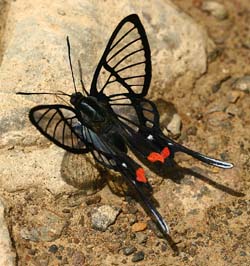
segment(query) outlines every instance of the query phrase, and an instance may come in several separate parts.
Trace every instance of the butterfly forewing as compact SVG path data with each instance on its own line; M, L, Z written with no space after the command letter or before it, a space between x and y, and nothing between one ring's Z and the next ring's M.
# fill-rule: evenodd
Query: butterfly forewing
M77 126L80 122L78 120L74 109L70 107L62 105L40 105L31 109L29 116L31 121L42 134L59 146L71 152L76 153L84 153L89 151L86 145L83 141L84 139L80 137L77 131Z
M91 86L91 95L95 96L99 93L105 93L106 96L128 93L132 95L136 95L145 96L147 93L151 78L151 65L149 44L143 27L137 15L130 15L120 22L112 35L101 59L97 67Z

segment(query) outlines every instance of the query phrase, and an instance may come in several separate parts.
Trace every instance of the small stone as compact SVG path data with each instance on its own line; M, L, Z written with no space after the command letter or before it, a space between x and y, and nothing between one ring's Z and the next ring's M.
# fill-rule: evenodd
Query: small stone
M28 252L28 254L34 256L37 252L37 250L35 249L29 249Z
M49 252L54 253L55 253L59 250L58 249L57 245L51 245L49 248Z
M121 248L121 244L122 246L121 242L109 242L106 247L107 247L107 248L110 252L114 254L117 253L118 253L118 252Z
M32 217L32 221L30 221L32 227L30 226L29 228L25 227L20 230L20 233L22 238L36 242L43 241L53 241L60 237L62 231L66 225L67 224L65 220L54 213L53 213L49 211L45 210Z
M84 226L85 222L84 224L84 216L81 216L80 220L79 221L79 225Z
M73 243L78 244L80 243L80 239L78 238L74 238L73 241Z
M85 202L87 205L91 205L99 203L101 200L101 196L100 195L97 195L90 197L85 200Z
M228 114L227 114L223 112L216 112L209 114L208 120L207 120L209 125L213 126L214 127L223 127L226 123L226 122L228 119Z
M136 252L133 257L132 260L132 262L138 262L143 260L145 255L144 256L144 252L142 251L138 251L140 252Z
M226 113L228 113L230 115L235 116L239 114L239 110L237 106L233 105L229 105L227 109L226 108Z
M144 233L140 232L136 233L136 238L139 244L145 244L146 243L148 238L147 237Z
M239 90L246 92L248 92L249 94L250 90L250 75L248 75L237 79L235 83L233 84L233 88Z
M167 250L167 244L165 243L164 242L161 246L161 251L164 252Z
M106 231L109 225L113 224L115 222L116 218L120 212L120 208L118 208L112 207L108 205L104 205L98 208L94 208L93 213L92 211L91 217L92 227L97 230L102 231Z
M78 251L74 253L72 259L72 265L75 266L83 266L85 263L85 257L83 253L79 251Z
M227 107L227 103L225 102L223 102L219 101L221 102L216 102L213 104L209 106L208 107L206 113L209 114L217 112L221 112L225 111L226 107Z
M171 121L167 126L167 130L171 132L174 136L179 136L181 132L181 119L179 115L178 114L174 114Z
M50 255L47 253L43 253L39 255L38 255L35 260L36 261L35 265L44 266L48 266L49 264Z
M240 98L241 94L239 91L231 91L227 96L227 98L230 104L231 103L236 103L239 98Z
M212 92L215 93L219 91L223 83L228 80L231 76L230 75L226 75L226 76L217 81L216 83L212 85Z
M214 231L218 231L218 225L214 223L211 223L210 226L210 230Z
M223 20L227 18L228 17L228 13L224 5L215 1L204 1L202 4L201 9L209 13L219 20Z
M233 212L235 216L239 216L243 214L244 213L240 210L236 210Z
M138 222L132 225L132 232L138 232L143 231L147 228L147 224L143 222Z
M64 213L70 213L70 209L69 209L66 208L61 211Z
M128 247L125 247L123 250L123 254L127 256L130 255L136 251L136 247L132 246Z
M132 214L136 214L138 211L138 209L134 206L130 206L130 204L127 208L128 212Z
M193 136L197 135L197 127L196 126L192 126L188 128L187 131L187 135L193 135Z
M240 256L246 256L247 255L245 251L240 251Z

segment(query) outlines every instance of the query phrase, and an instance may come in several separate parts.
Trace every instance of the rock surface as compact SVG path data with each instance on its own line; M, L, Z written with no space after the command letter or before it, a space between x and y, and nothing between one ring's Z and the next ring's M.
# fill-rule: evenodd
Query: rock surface
M202 10L210 13L215 17L220 20L223 20L227 18L228 17L228 13L224 5L215 1L204 1L202 4Z
M48 242L54 241L54 240L58 239L61 235L62 231L66 225L66 221L61 217L56 214L49 211L45 210L33 216L31 221L29 221L29 226L21 229L20 234L23 239L29 240L35 242L43 241Z
M16 265L16 255L13 251L12 245L8 229L5 219L4 214L4 210L5 208L1 199L0 200L0 265L8 266L12 266Z
M7 148L6 154L2 154L2 165L5 169L4 174L0 175L0 181L8 191L12 191L33 186L40 186L45 187L56 193L62 192L65 188L60 181L59 166L61 162L62 150L51 148L39 149L39 141L47 145L49 141L45 140L30 124L27 117L29 108L37 104L53 103L55 99L51 96L25 96L15 95L16 91L37 92L43 91L54 92L60 89L68 93L72 92L72 80L67 57L66 36L70 35L73 65L77 66L76 62L79 57L83 62L82 67L85 85L88 89L95 68L110 36L115 27L122 18L131 13L138 13L146 29L152 51L153 73L152 87L157 86L157 91L152 89L149 93L157 97L165 92L165 84L175 81L177 77L181 76L185 79L199 77L206 69L206 55L207 37L204 31L193 20L170 3L160 0L149 3L131 2L127 1L110 3L102 2L97 3L86 1L81 2L77 1L65 2L62 6L60 1L49 2L45 1L17 1L9 4L8 11L5 15L6 23L4 35L5 43L0 75L0 91L3 105L0 111L1 123L0 135L1 134L0 146ZM74 69L78 85L79 85L78 70ZM14 146L22 146L14 151L7 151ZM26 145L34 147L37 151L26 149ZM33 171L33 166L37 164L37 171ZM11 184L6 183L1 180L8 180ZM47 160L49 167L44 167ZM154 9L154 16L150 15ZM116 17L110 15L116 13ZM17 156L20 160L16 161Z

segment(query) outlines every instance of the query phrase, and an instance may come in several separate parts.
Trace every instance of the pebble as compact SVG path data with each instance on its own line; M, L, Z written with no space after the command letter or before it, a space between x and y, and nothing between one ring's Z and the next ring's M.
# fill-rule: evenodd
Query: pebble
M79 251L77 251L73 254L72 261L72 265L75 266L83 266L85 263L85 257L83 253Z
M233 116L235 116L239 114L239 110L237 106L233 105L229 105L227 109L226 110L227 113Z
M132 232L138 232L143 231L147 228L147 224L143 222L136 222L138 223L134 223L132 226Z
M223 20L227 18L228 17L228 13L224 5L215 1L204 1L202 4L201 9L209 13L219 20Z
M223 83L229 79L230 79L230 77L232 76L228 75L222 78L214 84L212 86L212 92L215 93L219 91Z
M59 250L58 249L57 245L51 245L49 248L49 252L54 253L55 253Z
M148 238L144 233L140 232L139 232L137 233L136 234L136 238L139 244L145 244L146 243Z
M233 88L239 90L246 92L250 93L248 92L250 92L250 75L245 75L247 76L244 76L240 78L239 77L233 85Z
M237 91L232 91L227 95L227 99L229 103L236 103L237 101L240 97L241 96L241 92Z
M247 255L245 251L240 251L240 256L246 256Z
M35 249L29 249L28 252L28 254L34 256L37 252L37 250Z
M219 101L221 102L216 102L209 106L208 107L206 113L207 114L209 114L217 112L224 112L227 106L227 104L228 103L224 102Z
M97 195L90 197L85 200L85 202L87 205L91 205L99 203L101 200L101 196L100 195Z
M12 266L16 265L15 259L16 261L16 255L12 250L12 245L8 229L6 223L4 219L4 205L0 198L0 265L8 266Z
M39 214L32 217L33 218L31 222L32 223L32 227L28 228L25 227L20 230L20 234L22 238L28 240L36 242L43 241L49 242L57 239L60 237L63 230L66 225L67 224L65 220L54 213L46 210L39 213Z
M138 212L138 208L134 206L129 205L127 208L127 211L132 214L136 214Z
M138 262L143 260L145 255L144 256L144 252L142 251L138 251L140 252L136 252L133 257L132 260L132 262Z
M162 252L166 252L167 251L167 247L168 247L166 243L163 243L161 246L161 250Z
M43 253L39 255L35 258L35 265L44 266L45 266L49 265L50 255L47 253ZM29 265L28 263L25 265Z
M100 231L106 231L106 230L110 225L114 223L121 210L121 209L116 207L112 207L108 205L103 205L103 206L96 208L94 208L92 214L91 212L91 216L92 228L93 228Z
M215 113L211 113L208 118L207 121L210 126L218 127L222 127L226 125L226 121L228 120L228 114L227 114L223 112L213 112Z
M192 126L188 128L186 132L187 132L187 135L191 135L196 136L197 134L197 130L198 130L196 126Z
M167 126L167 130L171 132L174 136L179 136L181 132L181 118L178 114L174 114L171 121Z
M128 247L125 247L123 250L123 254L127 256L132 254L137 250L136 247L132 246Z

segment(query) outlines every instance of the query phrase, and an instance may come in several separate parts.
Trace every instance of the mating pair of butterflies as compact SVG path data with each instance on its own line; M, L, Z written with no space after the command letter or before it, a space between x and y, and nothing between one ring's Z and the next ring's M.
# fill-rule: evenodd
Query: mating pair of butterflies
M127 183L134 188L140 198L164 234L169 234L169 227L144 193L143 188L152 188L148 182L143 168L129 157L127 153L129 147L140 158L151 163L159 162L168 166L173 160L175 152L183 152L205 163L223 168L232 168L232 164L213 159L184 147L165 136L160 129L159 120L159 114L154 103L144 98L148 91L151 79L151 59L150 48L144 28L136 14L132 14L124 18L118 25L112 35L97 67L91 84L90 93L85 89L82 78L81 61L78 62L82 92L77 92L70 54L70 46L68 36L67 40L69 59L75 92L71 95L62 92L54 93L27 93L21 92L17 94L53 94L59 96L65 96L70 98L68 105L37 105L30 110L29 117L33 125L46 137L57 145L70 152L81 154L91 152L97 162L104 166L119 172L123 175Z

